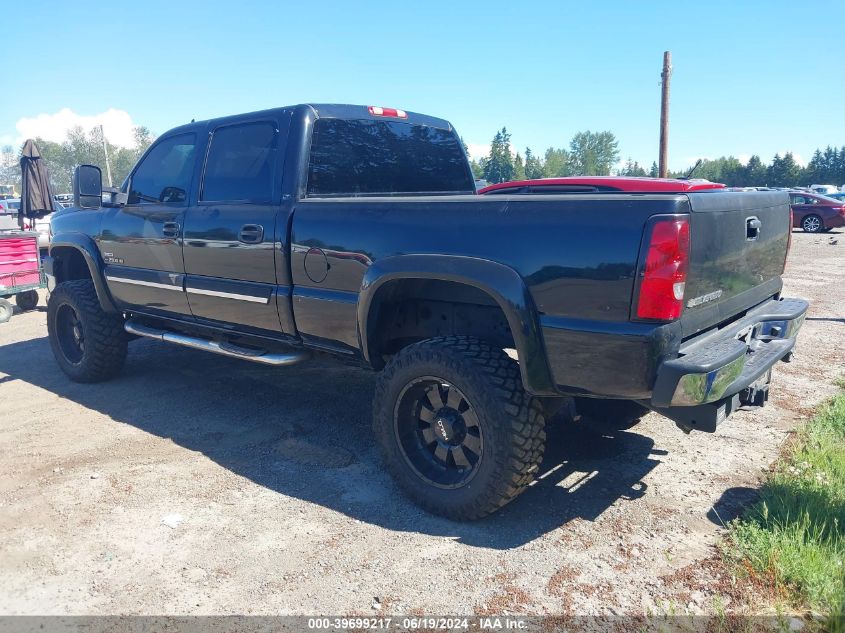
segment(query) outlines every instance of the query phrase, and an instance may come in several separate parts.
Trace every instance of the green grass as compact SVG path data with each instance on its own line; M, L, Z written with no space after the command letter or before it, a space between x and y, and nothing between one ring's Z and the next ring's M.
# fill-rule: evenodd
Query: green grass
M835 619L841 618L845 605L845 393L841 392L821 408L799 433L795 444L787 457L780 462L760 491L760 500L748 509L744 515L730 524L730 535L724 550L729 556L773 584L792 607L811 610Z

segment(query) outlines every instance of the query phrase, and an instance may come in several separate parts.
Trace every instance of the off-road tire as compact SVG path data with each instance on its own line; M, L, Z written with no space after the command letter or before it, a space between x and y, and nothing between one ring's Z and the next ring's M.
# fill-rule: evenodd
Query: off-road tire
M22 292L15 295L15 301L18 307L23 311L29 311L33 309L37 306L39 298L38 292L35 290L31 290Z
M642 417L648 413L649 409L633 401L623 400L584 398L578 397L574 399L577 413L581 415L582 423L588 425L590 429L596 430L600 432L609 432L626 430L632 428L641 421Z
M821 232L824 228L824 224L820 216L814 215L808 215L801 221L802 228L805 232L814 233Z
M8 300L4 298L0 298L0 323L4 323L10 320L13 314L13 308L12 304Z
M47 323L51 348L60 367L73 381L84 383L93 383L109 380L121 371L127 354L127 337L123 327L123 315L107 313L101 308L92 280L76 280L60 283L51 294L48 302ZM84 343L78 359L69 359L62 346L67 341L60 331L64 329L58 321L60 311L64 319L68 309L72 310L77 319Z
M426 340L406 347L393 357L378 379L375 392L373 429L389 470L402 489L425 510L455 520L475 520L491 514L518 496L533 480L540 464L545 446L545 420L540 402L524 391L518 364L502 350L480 340L468 337L440 337ZM484 438L484 452L477 462L475 476L465 484L447 489L430 484L412 468L398 439L397 418L401 396L410 384L421 377L436 377L455 387L463 393L475 412Z

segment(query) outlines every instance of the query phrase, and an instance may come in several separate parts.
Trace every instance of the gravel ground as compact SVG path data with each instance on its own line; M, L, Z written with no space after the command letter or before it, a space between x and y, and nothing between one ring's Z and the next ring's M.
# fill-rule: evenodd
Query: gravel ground
M463 525L424 514L402 497L383 469L369 431L373 374L321 360L288 369L272 369L149 341L133 342L125 373L105 385L80 385L69 382L55 365L47 341L44 308L16 316L0 332L0 614L469 614L473 613L572 614L710 613L733 600L712 560L722 524L745 503L793 427L834 390L833 380L845 367L845 233L818 236L795 232L784 292L813 301L794 362L776 367L771 403L764 410L734 414L715 434L684 435L670 422L652 413L633 430L604 437L578 424L552 424L541 479L519 499L488 520Z

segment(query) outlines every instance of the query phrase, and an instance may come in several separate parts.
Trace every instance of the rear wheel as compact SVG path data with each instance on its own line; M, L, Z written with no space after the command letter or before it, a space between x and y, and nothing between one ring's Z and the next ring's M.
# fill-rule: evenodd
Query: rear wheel
M51 348L60 367L73 381L89 383L109 380L122 369L127 351L127 337L123 328L122 315L107 313L101 309L92 280L76 280L59 284L51 294L48 304L47 323Z
M0 298L0 323L4 323L10 320L13 314L13 306L8 300L4 298Z
M37 290L30 290L16 294L15 298L17 306L23 311L28 311L33 309L37 306L39 298Z
M447 337L427 340L405 348L391 360L378 381L374 401L374 431L392 475L407 494L426 510L456 520L478 519L495 511L519 495L533 479L542 458L545 439L545 422L539 401L524 392L518 365L500 349L478 340L466 337Z
M816 215L807 215L802 221L802 229L806 232L815 233L820 232L824 228L823 223L820 217Z

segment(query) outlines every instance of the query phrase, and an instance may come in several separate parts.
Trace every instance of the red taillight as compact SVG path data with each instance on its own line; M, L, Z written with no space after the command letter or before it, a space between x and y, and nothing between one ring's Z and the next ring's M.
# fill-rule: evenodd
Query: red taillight
M839 209L839 213L844 219L845 217L845 205Z
M690 232L688 219L669 218L656 221L652 226L637 305L637 317L643 319L673 320L680 317L683 307L683 300L689 260Z
M386 108L378 106L368 106L368 110L371 115L406 119L408 115L405 111L392 108Z

